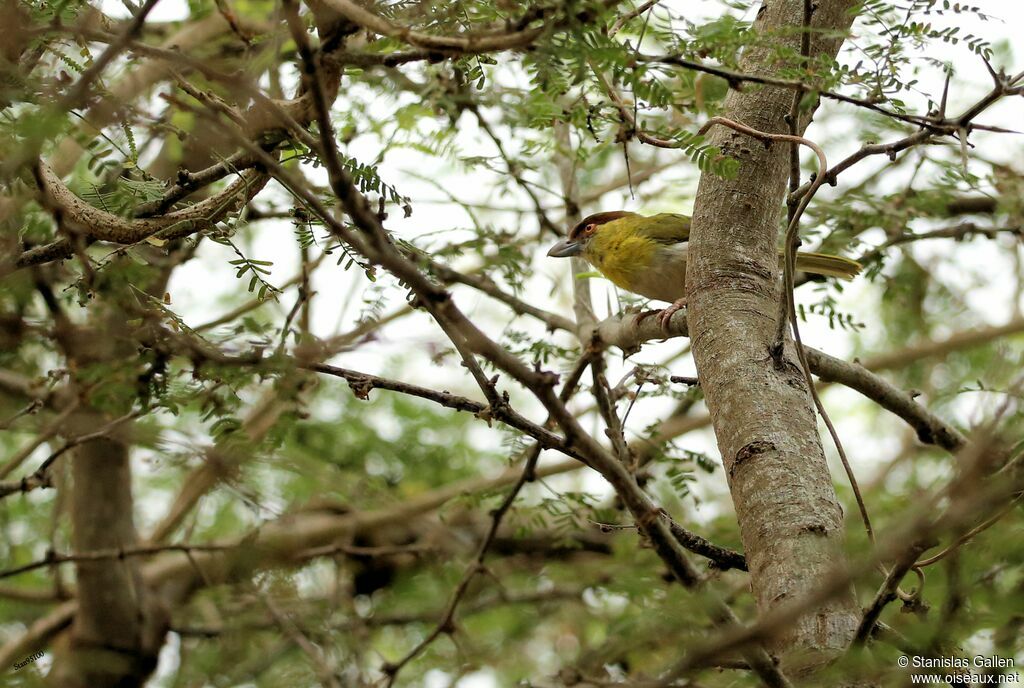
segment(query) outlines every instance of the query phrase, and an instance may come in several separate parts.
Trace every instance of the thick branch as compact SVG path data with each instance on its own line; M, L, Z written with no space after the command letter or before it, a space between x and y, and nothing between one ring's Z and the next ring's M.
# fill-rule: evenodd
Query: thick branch
M127 219L92 206L71 192L45 163L40 162L37 168L37 179L47 208L57 215L65 229L86 241L99 240L122 244L130 244L145 240L166 241L183 237L212 226L230 213L242 209L263 187L270 177L260 171L247 170L222 191L189 207L152 218ZM15 259L13 267L17 269L69 257L74 254L74 240L65 238L46 245L27 250ZM0 266L1 270L11 266Z
M397 39L414 46L435 50L459 53L478 53L507 50L522 47L531 43L545 32L544 26L508 32L467 34L460 36L440 36L428 34L395 24L349 0L321 0L322 3L357 25L378 34ZM549 12L541 11L532 13L532 20L541 19Z
M855 390L901 418L917 430L919 439L924 443L937 445L951 451L958 451L967 441L958 430L915 401L913 397L872 371L892 367L889 357L880 357L862 364L843 361L810 347L805 347L811 371L825 382L836 382ZM663 338L667 335L653 319L648 318L635 325L633 316L615 317L602 321L597 328L602 341L628 351L636 351L644 341ZM1024 323L1016 321L1000 328L992 328L981 333L971 331L963 334L970 338L961 342L959 335L953 343L967 346L1024 329ZM687 336L686 314L681 312L671 318L668 336ZM919 355L929 355L933 347L922 347L921 350L911 349L915 358ZM944 349L936 347L938 353ZM891 360L902 360L902 356Z
M913 397L862 366L846 362L814 349L807 348L807 356L813 372L825 382L837 382L857 391L903 419L915 429L920 440L927 444L935 444L953 452L958 451L966 445L967 440L958 430L936 416L926 408L916 403Z

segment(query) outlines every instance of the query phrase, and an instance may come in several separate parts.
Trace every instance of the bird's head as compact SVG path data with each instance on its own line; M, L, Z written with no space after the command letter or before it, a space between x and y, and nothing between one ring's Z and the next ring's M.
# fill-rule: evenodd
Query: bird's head
M590 215L580 221L570 230L567 238L557 243L550 248L547 255L551 257L566 257L577 256L585 252L592 238L600 231L602 226L611 221L636 214L626 211L609 211Z

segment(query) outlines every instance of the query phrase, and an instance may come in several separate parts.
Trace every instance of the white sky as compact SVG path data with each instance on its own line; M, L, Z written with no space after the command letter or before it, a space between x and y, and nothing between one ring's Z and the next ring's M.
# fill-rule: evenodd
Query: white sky
M428 232L471 226L465 212L408 171L442 180L448 191L467 201L514 205L517 198L497 198L488 180L452 171L443 162L403 149L394 150L380 166L381 175L415 200L413 214L408 220L393 211L387 225L402 237L414 237ZM1006 322L1016 305L1011 302L1013 265L998 254L991 242L979 241L967 244L939 241L920 244L919 254L942 278L966 287L968 303L992 323ZM341 365L434 386L452 370L431 364L429 343L439 341L438 329L420 312L384 329L379 342L333 359ZM236 280L227 261L235 257L229 250L208 242L198 258L177 271L170 288L174 308L190 324L203 323L228 309L246 282ZM361 291L368 285L360 276L324 266L313 283L319 294L313 317L314 332L325 337L348 329L361 310ZM830 390L825 404L838 412L841 436L859 438L847 447L856 465L868 466L887 462L896 447L893 430L901 426L895 421L867 427L858 415L841 412L864 403L853 391ZM974 4L997 19L982 23L970 14L933 18L938 26L961 25L961 35L973 33L1012 44L1024 16L1024 3L995 0L977 0ZM275 260L271 281L284 282L297 271L297 250L290 224L260 223L258 236L246 251L251 258ZM980 60L962 46L941 45L930 50L930 56L955 64L958 79L951 93L952 113L989 89L990 80ZM534 262L536 277L526 299L571 316L570 282L566 262L546 258L540 250ZM832 162L859 148L860 142L833 130L838 120L824 116L828 111L847 112L850 106L826 102L806 136L823 143ZM495 334L511 321L505 308L471 290L456 289L458 306ZM872 342L872 310L877 307L878 286L857 280L841 296L840 307L868 325L862 341ZM849 356L855 343L846 332L829 330L822 319L816 317L802 326L805 342L838 356ZM992 160L1015 164L1024 148L1024 137L978 133L971 136L977 152ZM622 207L638 211L689 210L668 196L642 204L617 191L583 212ZM1000 103L980 119L988 123L1024 129L1024 110L1020 98ZM464 117L459 121L461 152L467 155L495 155L492 146L479 135L472 117ZM623 366L612 367L612 381L637 362L652 363L661 361L679 347L674 343L647 346ZM709 0L663 1L662 6L685 7L689 17L719 16L720 4ZM631 414L629 426L636 432L669 405L651 401L638 403ZM680 155L680 166L666 174L692 196L698 171ZM152 13L153 20L175 20L187 15L182 0L163 0ZM358 136L347 151L361 160L372 160L378 152L378 140ZM711 432L688 434L682 446L718 455ZM600 316L608 302L616 303L611 285L595 279L594 300ZM937 96L943 78L935 69L922 69L919 89ZM482 446L496 447L500 436L482 426L473 431ZM443 379L443 386L478 395L467 375L457 380ZM673 363L674 374L694 374L689 357ZM127 14L118 0L104 0L103 9L116 16ZM275 308L283 312L293 303L294 293L289 291ZM527 233L536 231L535 219L524 215ZM519 318L511 326L529 330L528 319ZM648 151L634 143L631 154L639 158ZM603 489L600 479L586 480L587 488ZM841 179L846 185L856 180L858 172L850 172ZM1024 68L1021 54L1007 68ZM856 50L852 48L843 59L857 61ZM759 4L752 2L746 14L750 19ZM403 303L399 295L387 311ZM724 490L724 481L719 481L712 491ZM506 139L506 146L515 151L515 142ZM506 222L516 223L516 216L508 215ZM344 108L344 90L337 106ZM881 235L866 239L880 241Z
M406 220L394 211L387 225L402 237L413 237L431 231L470 226L464 211L440 196L435 188L405 173L410 169L442 180L450 192L467 201L495 201L488 179L451 172L440 162L409 151L394 151L381 166L381 175L415 199L437 199L437 203L414 202L414 215ZM1014 265L999 254L991 242L979 241L968 244L939 241L920 244L916 254L942 278L966 288L968 305L994 323L1005 322L1019 305L1012 302ZM333 359L340 365L479 396L467 376L440 381L454 369L431 364L428 342L438 342L440 334L424 314L418 313L384 330L380 341ZM174 308L191 325L202 323L227 310L244 287L227 263L234 255L208 241L200 257L177 272L170 288ZM897 435L904 428L892 417L868 424L864 414L848 411L867 408L867 402L848 390L829 390L824 401L839 421L838 428L863 483L869 482L872 469L889 461L898 448ZM348 329L361 308L360 293L365 284L339 269L320 269L314 287L320 294L314 312L314 332L324 336ZM938 25L962 25L961 35L972 33L1019 45L1020 26L1024 26L1024 2L1009 0L974 0L973 4L1000 19L983 23L968 14L934 19ZM263 223L247 254L252 258L275 260L272 282L281 283L297 272L297 249L291 225ZM990 80L980 60L961 46L933 46L930 56L954 63L958 74L950 105L953 112L989 89ZM568 264L545 258L540 250L534 261L536 276L527 299L571 316ZM880 287L862 281L853 283L841 297L841 308L869 326L861 338L870 343ZM509 323L508 311L473 291L457 289L457 304L494 335ZM1020 167L1024 137L978 133L971 135L978 154ZM829 330L820 318L803 325L804 342L838 356L849 356L855 343L846 332ZM832 162L859 148L860 142L822 126L835 127L837 121L820 114L806 136L823 143ZM641 205L621 192L610 195L583 213L622 207L632 210L686 210L669 197ZM994 107L980 121L1024 130L1024 100L1017 98ZM459 139L465 154L494 155L491 145L478 136L472 117L463 117ZM636 361L657 362L678 348L678 343L649 346L623 366L616 365L609 377L614 381ZM636 432L670 405L657 401L639 403L630 416L629 426ZM689 16L718 16L720 4L705 0L677 0L661 4L685 8ZM605 491L603 480L579 475L549 482L556 487ZM717 455L713 435L710 431L687 435L681 446ZM151 16L155 20L172 20L184 17L184 1L163 0ZM696 188L697 171L680 155L680 166L667 177L682 180L690 196ZM353 142L350 153L367 161L376 156L377 142L363 136ZM722 470L710 479L702 475L699 491L709 496L726 493ZM922 71L920 89L938 95L941 77L933 68ZM482 447L497 448L500 435L481 425L472 434ZM126 14L119 0L103 0L103 10L118 17ZM463 679L463 686L493 686L493 679L484 675ZM689 357L673 364L674 374L694 374ZM1008 70L1024 70L1024 51L1016 50ZM608 286L597 286L594 300L600 310L607 300ZM841 490L848 492L842 470L835 466L834 477ZM294 302L294 292L288 292L278 307L283 312ZM849 106L826 103L826 111L845 112ZM537 230L534 218L524 215L528 233ZM711 515L710 506L700 506L695 516ZM514 329L528 329L523 318L512 325ZM639 158L645 151L634 144L632 153ZM852 183L858 173L850 173L841 183ZM856 514L852 503L846 503L847 516ZM747 18L753 15L759 3L751 3ZM426 684L445 678L430 674ZM349 394L339 381L337 394ZM403 356L401 367L395 368L396 356ZM402 303L399 295L387 311ZM868 241L881 241L881 236L867 236ZM512 205L516 198L498 199Z

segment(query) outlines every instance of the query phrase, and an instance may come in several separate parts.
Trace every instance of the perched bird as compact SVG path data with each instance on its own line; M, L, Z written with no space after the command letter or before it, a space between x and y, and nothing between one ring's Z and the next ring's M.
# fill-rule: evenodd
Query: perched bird
M663 213L648 217L625 211L611 211L593 214L583 219L570 230L568 238L552 246L547 255L554 257L581 256L618 287L649 298L673 304L659 313L659 322L665 330L671 316L685 304L685 282L687 251L691 220L683 214ZM850 280L860 272L861 264L839 256L808 252L797 252L796 268L805 272Z

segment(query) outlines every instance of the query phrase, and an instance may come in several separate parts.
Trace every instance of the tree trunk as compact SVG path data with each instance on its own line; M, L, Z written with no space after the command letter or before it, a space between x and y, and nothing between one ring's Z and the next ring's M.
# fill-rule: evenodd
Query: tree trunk
M142 685L155 668L167 626L167 615L142 580L139 557L111 557L75 562L77 611L72 625L55 644L53 668L47 678L49 685L61 688L125 688ZM71 460L71 543L74 554L125 549L138 545L134 516L128 421L111 427L108 433L83 442L60 460ZM77 327L59 316L56 334L67 355L72 370L84 369L92 364L131 360L134 350L124 329L124 315L113 306L103 315L95 319L103 325L95 328ZM98 432L118 416L87 406L70 417L65 431L70 438ZM96 391L83 387L80 391L84 399ZM122 403L120 411L127 412L131 407Z
M777 250L780 218L789 171L789 143L770 145L717 125L709 139L742 164L738 177L730 181L705 173L698 188L688 258L689 325L695 359L730 485L758 607L762 615L780 604L801 598L844 562L842 516L823 452L812 401L791 343L778 366L769 352L775 332L779 293ZM772 648L790 669L809 668L832 658L849 644L858 622L857 603L851 590L809 613L773 641ZM765 132L789 133L787 118L795 96L793 90L749 85L729 92L722 115ZM774 41L799 52L804 0L771 0L761 8L754 26L758 32L786 33ZM845 32L852 22L855 0L818 0L811 27L833 34ZM748 50L741 65L744 73L778 76L778 61L768 47ZM843 40L811 33L810 56L835 56ZM797 128L802 132L810 118L807 114Z

